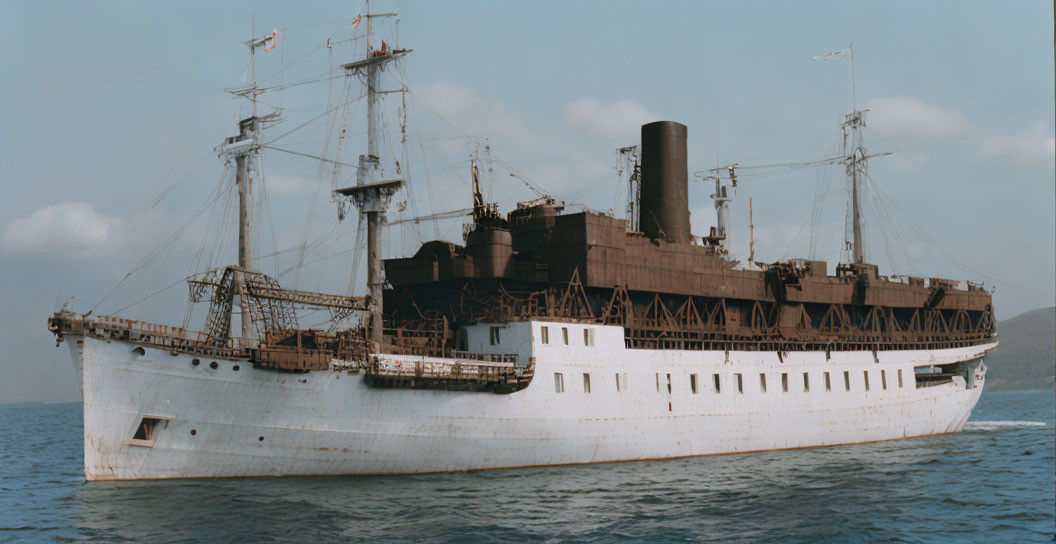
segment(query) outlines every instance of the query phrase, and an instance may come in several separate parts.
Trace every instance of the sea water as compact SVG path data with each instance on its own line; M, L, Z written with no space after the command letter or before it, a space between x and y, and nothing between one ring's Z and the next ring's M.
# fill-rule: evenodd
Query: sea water
M1052 542L1054 533L1054 411L1052 391L984 393L965 430L956 435L817 449L644 462L398 477L310 477L87 483L83 479L81 403L0 405L0 541L185 542L709 542Z

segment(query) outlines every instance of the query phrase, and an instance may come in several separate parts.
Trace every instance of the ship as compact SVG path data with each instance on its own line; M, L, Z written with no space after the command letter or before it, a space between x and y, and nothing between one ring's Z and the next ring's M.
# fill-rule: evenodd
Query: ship
M278 121L276 112L257 115L257 83L242 91L254 109L216 151L233 167L239 206L238 263L196 273L187 279L191 301L209 304L201 330L62 309L49 316L48 329L70 350L83 400L84 475L87 481L306 475L391 475L651 460L843 445L961 432L984 388L987 353L998 345L991 293L969 281L882 274L864 258L859 187L869 157L860 137L865 114L856 108L843 120L844 152L832 162L845 165L851 190L848 259L832 268L822 260L796 259L767 263L734 260L728 239L730 190L738 183L735 165L704 172L701 178L715 183L716 226L701 237L690 232L687 126L670 120L643 124L639 144L619 150L627 165L629 212L626 218L586 209L574 213L548 194L504 212L483 197L478 160L471 161L472 203L462 242L430 240L409 257L383 259L381 242L388 209L408 180L391 176L378 146L383 71L412 52L381 42L363 58L340 66L346 78L365 84L368 147L355 166L354 183L332 190L341 217L354 207L366 227L366 294L359 297L286 288L254 266L252 178L260 173L259 155L268 149L262 134ZM303 327L300 311L329 311L331 327ZM274 45L274 34L246 42L250 52ZM366 14L367 37L376 19L393 14ZM337 170L341 159L318 157Z

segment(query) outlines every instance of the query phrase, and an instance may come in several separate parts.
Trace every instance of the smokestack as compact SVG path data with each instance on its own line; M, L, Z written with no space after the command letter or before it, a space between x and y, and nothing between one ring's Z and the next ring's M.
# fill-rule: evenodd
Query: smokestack
M659 121L643 125L641 131L642 154L641 177L641 199L639 209L639 224L642 231L651 238L662 238L671 243L689 243L691 239L688 196L687 126L671 121Z

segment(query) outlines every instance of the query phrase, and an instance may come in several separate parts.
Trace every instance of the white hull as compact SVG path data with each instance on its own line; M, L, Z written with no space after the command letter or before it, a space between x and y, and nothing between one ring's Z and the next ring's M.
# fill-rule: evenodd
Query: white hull
M594 346L584 346L584 325L526 322L503 326L503 346L485 345L488 325L469 327L469 348L479 352L518 353L521 364L535 356L535 378L526 389L511 394L370 388L359 374L335 370L296 374L257 369L245 361L213 359L146 347L140 356L132 343L67 335L82 380L86 479L91 480L256 476L419 473L639 460L836 445L960 432L981 393L985 371L980 357L996 344L930 351L832 352L829 360L824 352L732 352L625 350L622 327L593 326ZM938 386L915 388L914 366L978 360L969 376ZM130 440L144 415L162 420L149 444ZM550 345L539 344L541 326L549 327ZM555 392L555 373L561 373L565 392ZM562 327L570 329L571 346L562 343ZM583 373L590 373L590 393L584 392ZM782 390L781 373L788 374L788 393ZM697 393L692 392L690 374L697 374ZM617 392L616 374L628 376ZM767 391L762 393L760 374L766 374ZM804 391L803 372L808 373L810 390ZM411 356L381 356L390 359L416 360ZM714 375L719 374L720 392L715 392ZM827 392L824 373L829 372L831 389ZM736 388L737 373L742 378L742 393ZM851 388L846 391L844 373L848 372Z

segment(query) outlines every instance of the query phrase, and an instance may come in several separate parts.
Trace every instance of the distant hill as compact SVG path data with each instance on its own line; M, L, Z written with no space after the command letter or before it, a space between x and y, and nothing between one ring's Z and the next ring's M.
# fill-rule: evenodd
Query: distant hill
M1056 369L1056 350L1054 346L1056 326L1056 307L1049 307L1024 313L998 323L999 347L986 357L985 362L989 369L985 387L989 390L1008 390L1051 389L1054 385L1054 369Z

